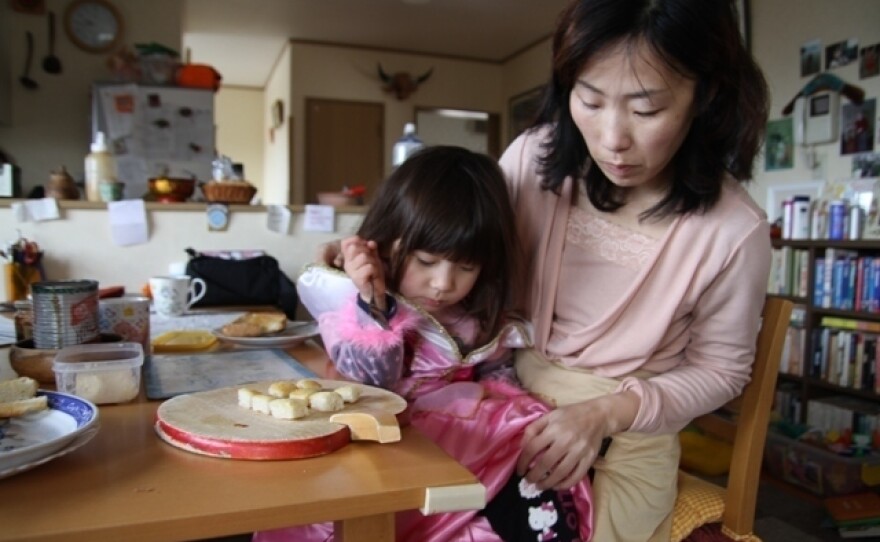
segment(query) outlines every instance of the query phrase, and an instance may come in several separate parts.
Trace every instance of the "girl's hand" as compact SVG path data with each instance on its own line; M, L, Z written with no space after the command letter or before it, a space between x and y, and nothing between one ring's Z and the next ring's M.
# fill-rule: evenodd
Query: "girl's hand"
M536 485L540 489L566 490L571 488L584 478L597 457L604 438L626 429L632 424L640 403L638 396L634 392L629 391L609 395L557 408L531 423L525 430L522 441L522 451L517 464L517 473Z
M359 291L362 299L369 303L373 297L381 304L379 308L384 310L385 291L384 266L378 254L377 245L375 241L363 239L357 236L353 236L341 241L341 252L344 262L343 267L346 273L352 280Z
M342 269L344 264L340 240L334 240L318 246L316 253L316 262L340 269Z

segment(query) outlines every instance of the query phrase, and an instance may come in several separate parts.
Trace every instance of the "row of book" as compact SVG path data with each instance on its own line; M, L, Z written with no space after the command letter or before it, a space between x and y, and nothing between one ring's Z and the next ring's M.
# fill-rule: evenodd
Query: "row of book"
M788 246L774 248L772 252L771 266L767 290L768 294L800 297L807 297L809 290L808 282L809 252L805 249L795 249Z
M870 256L861 256L856 251L832 248L827 248L823 257L815 259L813 294L813 304L820 307L875 313L880 313L880 257Z
M820 322L820 326L812 330L809 366L802 365L800 375L818 379L838 386L870 391L880 394L880 373L877 366L880 362L880 322L873 322L825 316Z

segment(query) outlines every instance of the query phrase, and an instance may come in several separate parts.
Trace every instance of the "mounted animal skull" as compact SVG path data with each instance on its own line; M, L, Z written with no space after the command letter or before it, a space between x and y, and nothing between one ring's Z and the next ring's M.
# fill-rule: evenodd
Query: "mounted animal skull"
M400 100L404 100L417 90L417 88L431 76L433 69L432 68L422 75L414 78L408 73L404 72L398 72L393 75L389 75L382 69L381 64L378 64L378 72L381 79L385 83L384 91L393 93Z

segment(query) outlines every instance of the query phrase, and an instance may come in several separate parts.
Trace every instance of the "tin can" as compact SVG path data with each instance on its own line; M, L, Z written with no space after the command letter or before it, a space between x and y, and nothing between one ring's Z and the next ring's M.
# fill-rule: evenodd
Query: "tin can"
M841 240L845 239L846 235L847 218L846 213L846 202L843 200L835 200L830 202L829 207L828 239L833 240Z
M33 336L35 347L43 349L54 349L96 341L100 338L98 312L98 282L93 280L69 280L65 281L43 281L32 284L33 312L34 319Z

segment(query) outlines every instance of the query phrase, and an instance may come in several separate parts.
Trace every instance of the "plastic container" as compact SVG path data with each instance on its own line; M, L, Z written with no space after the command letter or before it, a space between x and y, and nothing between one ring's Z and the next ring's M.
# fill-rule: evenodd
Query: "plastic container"
M139 343L129 342L103 344L89 344L65 347L56 354L53 365L57 389L62 392L73 394L97 404L127 403L137 397L140 389L141 370L144 360L143 349Z
M417 137L414 123L406 123L403 136L393 145L392 164L394 168L403 163L407 158L425 146L423 142Z
M851 457L840 455L818 446L795 440L771 431L767 435L764 456L764 468L773 476L804 488L818 495L825 496L841 495L869 489L880 484L880 454L873 454L861 457Z
M100 187L102 182L114 183L117 182L117 168L115 158L108 148L106 138L104 133L99 131L95 135L95 139L90 148L91 152L85 158L85 182L86 200L94 202L99 202L103 201L101 196Z

